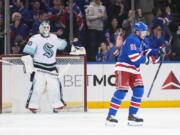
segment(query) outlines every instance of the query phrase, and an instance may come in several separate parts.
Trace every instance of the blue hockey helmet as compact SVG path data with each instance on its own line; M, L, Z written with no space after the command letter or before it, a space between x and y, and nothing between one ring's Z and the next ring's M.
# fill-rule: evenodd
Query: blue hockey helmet
M133 28L135 32L136 31L147 31L148 30L148 26L144 23L142 21L138 21L140 22L135 23Z

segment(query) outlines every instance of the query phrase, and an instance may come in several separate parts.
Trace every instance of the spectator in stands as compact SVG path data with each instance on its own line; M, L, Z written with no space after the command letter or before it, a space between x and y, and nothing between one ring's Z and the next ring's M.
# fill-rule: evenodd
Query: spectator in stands
M130 10L128 12L128 18L127 18L129 21L131 25L131 28L134 24L135 12L136 11Z
M168 5L167 7L166 5L164 13L164 17L167 21L168 22L163 25L164 29L164 36L165 40L169 40L170 36L171 36L171 32L169 26L171 23L173 18L171 14L171 9Z
M4 53L4 17L1 13L0 16L0 55Z
M150 48L159 49L163 47L165 47L166 53L167 54L165 60L169 60L169 55L171 51L171 49L168 43L168 41L166 41L163 35L163 26L159 24L155 25L152 27L152 32L150 36L149 36L147 40L143 40L149 45Z
M151 25L152 21L152 10L154 7L154 1L158 1L156 0L135 0L135 5L136 9L142 9L143 15L145 19L146 24L149 26ZM130 1L132 0L128 0Z
M102 42L98 48L98 52L96 56L96 61L102 62L106 62L107 60L108 44L109 43L103 42Z
M118 28L114 34L115 36L115 42L110 44L109 43L109 47L108 49L106 62L116 62L116 60L120 53L120 49L123 44L124 40L124 35L125 33L123 29L122 28Z
M145 19L142 13L142 8L141 10L140 8L136 10L135 18L135 22L137 22L141 21L145 23Z
M51 15L55 15L63 11L61 10L64 8L64 4L63 0L53 0L52 3L53 6L51 6L53 7L48 9L49 13L47 14Z
M125 40L127 36L132 33L132 29L130 20L126 19L124 21L123 19L122 27L125 32L124 38Z
M165 41L163 36L162 33L162 29L163 31L162 25L158 24L156 26L155 24L152 28L152 32L150 36L148 37L149 41L149 47L151 48L158 49L160 46L165 45Z
M4 0L0 0L0 14L3 14L4 13L4 9L3 11L4 7L3 9L4 5Z
M180 61L180 24L178 24L177 30L175 34L173 35L172 44L172 53L171 60L178 61Z
M111 43L114 44L116 39L115 34L116 30L117 32L118 27L119 27L117 18L113 18L110 23L109 26L105 31L105 36L106 40L110 45Z
M108 17L108 21L110 19L111 21L112 17L118 18L117 19L120 26L122 25L122 21L127 17L127 15L124 3L123 4L123 0L117 0L113 3L115 4L113 6L112 4L109 10Z
M39 27L41 23L41 22L45 21L49 21L49 16L47 12L45 11L41 11L38 16L40 16L37 18L39 19L35 21L32 26L32 35L37 34L39 31Z
M66 30L66 27L69 15L68 17L68 13L64 6L64 3L61 1L54 0L53 3L53 7L51 8L49 8L50 19L51 23L50 22L51 26L51 32L52 32L58 36L59 37L68 39L68 32L64 30Z
M98 49L97 49L99 44L104 40L104 36L103 32L104 28L104 21L105 21L107 17L106 12L106 8L102 5L101 0L95 0L90 3L91 4L87 7L86 12L86 19L88 30L88 34L87 38L88 44L87 48L88 58L89 61L95 61L95 57L97 53Z
M23 46L28 37L29 31L29 29L27 25L22 22L22 15L20 13L16 12L14 14L13 12L12 19L12 24L10 24L10 38L11 48L16 45L19 46L20 50L20 52L22 52ZM12 53L12 50L11 51Z
M20 47L16 45L12 46L12 54L20 54Z
M82 12L78 5L77 5L75 0L73 0L72 11L73 9L73 33L75 37L77 37L82 40L82 38L84 35L84 22ZM69 0L66 0L66 7L68 14L68 18L67 18L68 20L66 25L67 29L68 34L69 32L69 28L70 30L69 25L69 21L70 23L69 16L70 12L69 7Z
M39 0L35 0L33 1L32 2L32 9L30 10L31 18L33 18L33 21L37 21L38 20L38 16L41 10L41 5L39 4L41 4Z
M41 0L41 1L44 5L44 6L48 8L52 6L52 0Z
M32 20L30 12L27 8L25 8L24 4L24 0L15 0L15 4L11 10L11 14L13 14L15 12L19 12L21 14L22 18L22 22L28 24L28 25L31 24Z
M133 10L129 10L128 13L128 18L124 20L123 19L122 27L125 31L125 39L132 31L132 27L134 23L135 13Z
M83 15L84 17L85 15L85 10L88 5L89 5L90 1L91 0L75 0L76 3L81 10L81 11Z
M159 8L157 7L152 10L154 11L152 11L154 16L152 20L152 24L155 25L159 24L163 26L163 34L165 38L165 40L169 40L170 34L169 35L170 31L168 27L168 26L172 19L171 12L170 8L168 7L165 8L165 14L163 17L162 10Z

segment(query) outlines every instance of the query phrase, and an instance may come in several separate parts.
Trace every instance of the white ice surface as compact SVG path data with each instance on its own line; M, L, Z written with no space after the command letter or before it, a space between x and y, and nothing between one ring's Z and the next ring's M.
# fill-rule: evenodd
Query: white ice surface
M105 127L105 119L107 115L108 110L90 110L86 113L80 112L66 112L68 113L63 112L58 114L30 114L32 113L24 114L0 114L0 135L180 135L180 108L165 108L161 109L140 109L138 115L138 116L143 117L145 121L143 127L131 127L127 126L127 121L128 109L120 109L117 115L118 121L119 119L119 124L115 127Z

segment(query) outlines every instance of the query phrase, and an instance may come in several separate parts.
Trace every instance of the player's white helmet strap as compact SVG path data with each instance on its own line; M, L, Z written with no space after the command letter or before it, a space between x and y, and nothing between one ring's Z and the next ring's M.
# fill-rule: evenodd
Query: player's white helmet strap
M39 30L40 34L41 34L46 37L48 37L50 32L50 26L48 22L42 22L39 27Z

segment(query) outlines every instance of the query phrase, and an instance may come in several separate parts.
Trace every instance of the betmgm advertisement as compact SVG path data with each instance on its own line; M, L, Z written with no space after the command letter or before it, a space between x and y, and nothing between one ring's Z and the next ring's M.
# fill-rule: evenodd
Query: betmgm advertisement
M150 65L142 65L141 68L141 72L144 84L145 90L145 91L142 102L141 107L149 108L150 107L180 107L180 82L179 84L180 77L180 73L179 71L180 67L180 63L163 63L152 89L151 95L147 98L147 94L149 90L159 65L160 64ZM87 94L88 108L108 108L109 106L109 102L115 90L115 84L114 65L116 64L102 64L96 63L98 64L88 64L87 75ZM73 75L65 75L63 80L64 90L69 87L72 87L76 89L79 87L82 87L82 76L77 73ZM130 88L128 92L128 93L121 107L125 108L129 106L129 102L131 98L132 94L132 90Z

